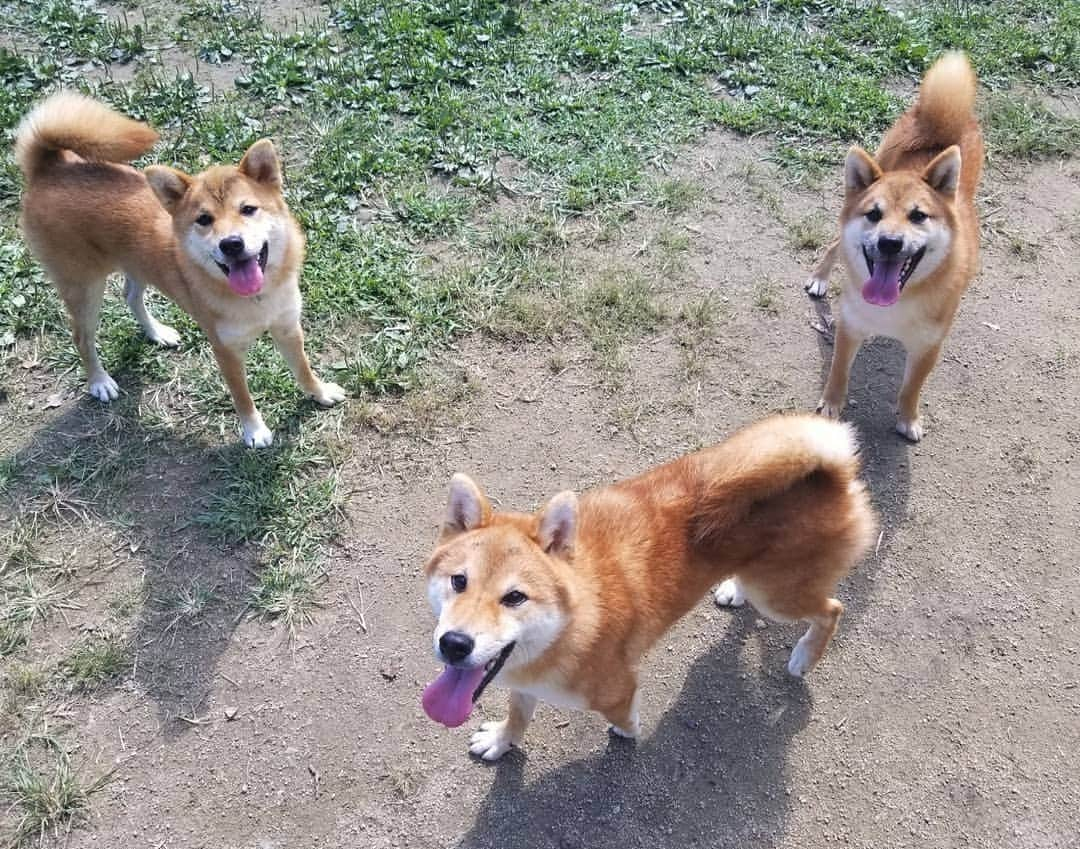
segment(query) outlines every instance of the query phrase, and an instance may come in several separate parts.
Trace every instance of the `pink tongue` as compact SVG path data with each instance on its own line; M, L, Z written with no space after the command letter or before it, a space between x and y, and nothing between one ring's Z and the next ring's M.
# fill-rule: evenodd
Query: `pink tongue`
M464 723L470 716L473 706L472 694L483 678L485 672L482 666L471 669L463 669L447 666L439 677L425 688L422 699L423 708L430 718L451 728L457 727Z
M228 274L228 282L231 288L238 294L247 296L256 294L261 290L263 283L263 273L257 258L254 256L230 266Z
M874 264L872 276L865 282L861 293L868 303L880 306L888 306L894 304L900 296L900 275L903 262L891 262L879 261Z

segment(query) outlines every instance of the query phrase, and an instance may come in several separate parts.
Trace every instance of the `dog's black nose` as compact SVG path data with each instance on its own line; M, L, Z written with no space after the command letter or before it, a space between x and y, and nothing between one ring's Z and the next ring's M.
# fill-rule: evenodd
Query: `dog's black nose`
M224 256L233 257L242 253L244 249L244 242L242 237L233 235L223 238L219 243L219 249Z
M899 253L903 246L903 238L883 235L879 237L877 244L879 253L884 256L893 256Z
M460 662L470 655L475 645L474 639L468 635L457 631L448 631L441 636L439 642L439 648L445 660L451 663Z

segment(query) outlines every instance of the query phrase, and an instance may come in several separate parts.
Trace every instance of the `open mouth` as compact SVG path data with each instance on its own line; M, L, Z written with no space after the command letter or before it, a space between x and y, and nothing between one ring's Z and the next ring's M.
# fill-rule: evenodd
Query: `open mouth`
M489 684L498 674L513 650L516 643L512 642L504 646L498 655L483 665L469 668L447 665L439 677L425 688L422 699L423 708L430 718L452 728L463 724L471 714L474 705Z
M870 276L864 284L862 291L864 299L869 303L880 306L889 306L897 301L906 283L913 273L926 252L925 246L903 259L898 258L891 260L883 258L873 260L864 245L863 252Z
M475 704L479 699L486 688L499 672L515 647L515 642L509 642L502 650L499 654L485 665L485 674L483 678L472 694L472 700Z
M247 296L256 294L262 289L264 273L268 259L269 243L265 242L257 254L229 261L225 263L215 261L218 266L226 277L231 288L238 294Z

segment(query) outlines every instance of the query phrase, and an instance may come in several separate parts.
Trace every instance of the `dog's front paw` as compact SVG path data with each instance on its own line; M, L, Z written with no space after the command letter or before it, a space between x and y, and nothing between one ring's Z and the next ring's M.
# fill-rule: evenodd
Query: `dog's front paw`
M722 607L739 607L745 604L745 596L740 586L736 580L732 578L724 581L716 587L713 592L713 596L715 604Z
M94 397L103 403L107 403L119 397L119 388L115 381L106 373L101 373L88 381L88 392Z
M912 442L918 442L922 439L924 432L923 424L920 417L912 420L898 419L896 426L896 431Z
M337 384L330 382L322 382L316 391L311 394L312 399L320 405L326 407L333 406L345 400L347 396L345 390Z
M263 448L271 446L273 441L273 432L263 424L261 423L250 428L245 425L243 435L244 441L247 446L253 448Z
M816 412L830 419L834 420L839 419L843 408L843 404L829 401L823 397L818 403L816 407Z
M145 331L149 340L162 347L171 348L179 347L181 343L181 337L179 332L172 327L156 321L149 329Z
M805 292L811 296L817 298L823 298L827 293L829 284L827 279L823 279L812 276L805 281L803 288Z
M495 761L502 757L518 741L514 740L508 729L508 721L502 721L484 722L471 738L469 747L470 753L481 758L486 761Z

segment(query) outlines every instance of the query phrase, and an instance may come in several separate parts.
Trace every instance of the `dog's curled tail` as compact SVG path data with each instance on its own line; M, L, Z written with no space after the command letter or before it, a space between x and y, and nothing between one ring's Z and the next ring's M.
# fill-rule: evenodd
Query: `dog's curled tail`
M858 447L854 429L848 424L809 414L788 414L771 416L736 433L723 444L704 469L705 487L694 512L693 528L697 543L710 546L720 543L728 531L748 515L755 505L782 494L801 483L810 481L836 488L852 500L852 538L861 550L869 546L876 523L866 490L859 478Z
M158 134L146 125L126 117L97 101L73 91L60 91L41 102L23 119L16 132L15 159L28 182L55 161L60 151L71 151L88 161L128 162L148 150L158 140Z
M977 84L976 75L966 55L960 52L948 52L937 60L927 72L921 85L914 113L922 138L931 144L942 148L959 143L964 131L969 127L974 117L974 106Z

